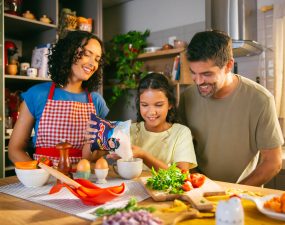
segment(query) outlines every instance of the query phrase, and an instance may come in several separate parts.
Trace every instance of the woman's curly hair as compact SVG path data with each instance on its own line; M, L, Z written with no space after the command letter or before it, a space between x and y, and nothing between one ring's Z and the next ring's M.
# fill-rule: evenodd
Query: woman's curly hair
M136 101L137 115L137 122L145 121L141 115L140 110L140 96L145 90L150 89L156 89L161 91L164 92L167 98L169 103L172 107L169 110L166 119L167 122L172 123L178 122L176 103L176 98L174 92L174 88L169 79L165 76L161 74L157 73L150 73L140 80L139 85L137 91Z
M102 41L98 37L93 34L89 32L83 31L70 31L64 38L60 39L49 49L48 64L49 73L53 82L60 86L64 86L68 83L68 79L71 73L72 64L76 63L83 56L84 52L84 47L90 39L94 39L98 41L102 49L102 55L99 63L98 68L90 78L86 81L82 81L82 88L86 89L90 92L98 89L102 82L103 68L104 57L105 55Z

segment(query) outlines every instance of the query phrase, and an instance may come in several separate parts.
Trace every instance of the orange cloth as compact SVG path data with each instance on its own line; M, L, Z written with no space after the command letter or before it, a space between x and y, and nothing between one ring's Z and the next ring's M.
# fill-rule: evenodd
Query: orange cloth
M270 218L264 215L260 212L258 210L256 207L255 203L252 202L248 200L242 199L242 204L244 209L245 217L244 225L285 225L285 221L281 221ZM194 219L183 221L179 223L176 224L178 225L198 225L196 224L203 225L215 225L215 218L200 218L198 219ZM229 198L229 196L216 196L214 197L208 197L207 199L214 203L215 207L217 205L218 201L223 200L225 200Z

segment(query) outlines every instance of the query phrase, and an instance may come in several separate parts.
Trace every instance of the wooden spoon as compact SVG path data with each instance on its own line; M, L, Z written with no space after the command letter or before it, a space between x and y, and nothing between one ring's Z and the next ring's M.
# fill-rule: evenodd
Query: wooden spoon
M69 177L55 169L54 169L51 167L41 162L37 165L40 167L45 170L53 176L63 182L76 188L79 188L81 185L80 184Z
M53 168L48 166L45 164L40 162L38 165L40 167L45 170L49 173L56 178L69 185L75 187L75 188L80 190L86 194L87 196L92 197L96 196L99 194L97 193L104 190L98 187L97 189L88 188L83 186L69 177L60 172Z

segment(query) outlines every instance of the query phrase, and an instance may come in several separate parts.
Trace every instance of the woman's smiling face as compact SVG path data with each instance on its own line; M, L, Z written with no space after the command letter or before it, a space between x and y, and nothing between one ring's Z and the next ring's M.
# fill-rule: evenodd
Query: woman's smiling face
M141 93L139 98L140 100L140 111L141 115L145 122L145 126L146 130L153 132L160 132L164 131L168 128L168 124L166 120L167 115L168 111L171 107L169 104L168 98L166 96L164 92L158 89L146 89Z
M102 49L100 44L97 40L93 39L90 39L87 44L83 47L83 53L82 57L75 63L72 66L72 74L71 78L72 80L85 81L89 79L99 67L99 63L102 55ZM79 52L82 51L82 49L79 49Z

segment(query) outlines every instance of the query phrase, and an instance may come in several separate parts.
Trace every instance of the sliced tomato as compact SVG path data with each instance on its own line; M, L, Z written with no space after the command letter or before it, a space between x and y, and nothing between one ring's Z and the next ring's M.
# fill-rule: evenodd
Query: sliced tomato
M197 173L193 173L189 176L191 177L191 182L194 188L196 188L201 187L204 183L206 178L203 174Z
M185 191L189 191L193 189L193 187L190 181L185 181L183 185L180 187Z
M53 166L53 164L51 160L47 157L43 156L44 157L41 157L38 159L38 163L41 162L49 166Z
M87 205L96 205L103 204L114 199L115 198L122 195L124 192L125 188L125 184L123 182L121 185L123 188L120 193L115 193L111 191L114 187L110 187L98 189L94 189L94 191L91 197L90 193L86 193L86 189L79 187L78 189L68 185L64 183L63 185L74 195L80 199L81 199L82 202ZM116 187L114 188L119 188L119 186L114 186ZM87 192L92 192L92 190L91 190Z
M49 192L49 194L53 194L59 192L62 188L63 186L64 188L64 185L60 183L61 184L57 184L53 186Z
M88 188L97 189L101 189L100 187L95 185L95 184L88 180L83 178L76 178L78 179L74 179L74 180L83 186Z
M122 183L121 185L109 187L107 189L113 193L116 194L120 194L124 192L125 190L125 183Z

